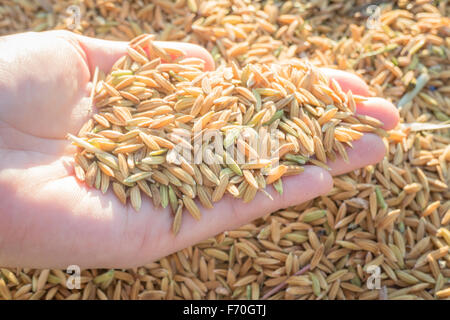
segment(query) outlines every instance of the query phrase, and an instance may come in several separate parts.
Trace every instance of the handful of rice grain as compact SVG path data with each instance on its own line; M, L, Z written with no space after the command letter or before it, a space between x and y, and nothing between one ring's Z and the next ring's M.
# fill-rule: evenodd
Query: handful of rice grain
M381 122L372 117L355 115L355 103L366 98L342 90L336 81L325 78L317 68L304 61L294 59L273 65L249 64L242 69L233 63L211 72L203 72L204 62L200 59L182 57L183 52L172 49L168 51L155 45L150 35L141 35L130 42L126 55L117 61L108 75L94 84L93 103L99 111L82 127L77 138L69 133L68 138L81 149L75 156L75 172L78 179L106 193L110 185L118 199L125 205L128 199L136 211L140 211L142 194L152 198L155 207L171 207L174 214L173 232L177 233L180 228L184 206L196 220L202 217L194 199L198 199L204 208L210 208L227 193L249 203L259 190L270 196L264 189L272 183L278 192L282 192L282 177L302 173L304 164L309 163L327 168L326 162L341 157L348 161L345 148L367 132L384 133Z

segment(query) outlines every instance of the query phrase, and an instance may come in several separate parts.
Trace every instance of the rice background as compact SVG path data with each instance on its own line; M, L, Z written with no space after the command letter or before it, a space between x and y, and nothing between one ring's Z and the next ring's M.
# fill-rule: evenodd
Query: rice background
M212 53L217 65L233 60L241 66L253 62L270 62L291 57L306 57L314 64L355 72L367 81L373 94L403 105L400 124L385 140L388 153L383 162L334 178L335 186L329 195L266 216L236 230L231 230L145 266L124 270L82 270L81 289L69 289L66 284L69 274L62 270L0 269L0 299L259 299L263 297L273 299L447 299L450 295L450 246L449 129L423 130L424 126L449 124L450 111L450 5L448 1L298 1L106 1L48 1L5 0L0 6L0 34L57 29L65 29L105 39L129 40L142 33L156 34L157 40L186 41L203 45ZM373 273L370 265L380 266L381 289L369 289ZM430 77L412 101L401 100L404 95L420 85L423 73Z

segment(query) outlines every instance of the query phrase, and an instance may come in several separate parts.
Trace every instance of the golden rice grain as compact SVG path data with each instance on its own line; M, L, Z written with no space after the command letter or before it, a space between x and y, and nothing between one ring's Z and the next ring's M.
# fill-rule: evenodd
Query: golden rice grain
M11 300L12 298L12 296L10 290L6 284L5 280L4 279L0 279L0 293L3 298L3 299L7 300Z
M209 255L220 260L227 261L228 259L228 255L224 252L223 251L211 248L207 248L209 249L205 249L204 252Z
M323 244L321 244L317 250L315 252L312 258L310 263L311 267L310 266L311 270L315 270L314 269L319 263L322 258L324 252L324 248L325 249Z
M436 292L436 296L439 298L446 298L450 297L450 288L447 288Z
M113 182L112 187L113 185L113 190L118 199L124 204L126 204L126 200L127 198L126 194L125 189L121 184Z
M185 195L184 194L182 198L184 205L189 212L196 220L200 220L201 216L200 210L199 209L193 200Z
M133 208L138 212L140 211L141 205L141 196L139 186L136 185L130 189L130 201Z
M179 231L181 226L182 216L182 212L183 206L181 205L179 205L175 213L175 217L174 218L172 227L172 231L175 235L178 234Z

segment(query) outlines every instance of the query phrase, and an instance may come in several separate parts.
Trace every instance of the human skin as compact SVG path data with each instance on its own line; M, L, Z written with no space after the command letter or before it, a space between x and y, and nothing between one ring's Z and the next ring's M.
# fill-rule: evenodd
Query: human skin
M72 164L75 147L66 140L67 132L75 134L89 117L89 94L92 86L91 79L96 65L106 74L115 61L126 52L126 43L88 38L64 31L51 31L39 33L24 33L0 38L0 267L63 268L73 264L86 268L128 268L146 264L226 230L231 230L276 210L307 201L331 191L333 175L342 174L380 161L384 157L385 147L380 137L367 133L348 150L350 162L346 163L341 159L329 164L331 172L315 166L306 166L303 174L283 178L284 192L281 196L270 185L267 189L273 200L259 192L252 203L246 204L227 195L211 209L202 209L203 218L197 222L188 214L184 215L179 235L175 236L171 233L172 215L168 209L154 208L150 201L143 201L139 214L129 206L123 206L109 190L104 196L99 190L89 188L75 178ZM384 129L393 129L399 120L397 109L387 100L379 98L369 98L357 106L357 112L375 117L384 123ZM344 90L365 96L369 95L368 87L361 79L350 73L323 68L325 75L338 81ZM183 50L188 57L197 57L205 60L205 70L213 70L214 63L209 53L199 46L184 43L160 42L161 47L173 46Z

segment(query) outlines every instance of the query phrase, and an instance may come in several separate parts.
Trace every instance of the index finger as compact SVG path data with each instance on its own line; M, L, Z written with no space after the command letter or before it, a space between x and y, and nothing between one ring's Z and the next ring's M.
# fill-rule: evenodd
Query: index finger
M128 42L122 41L115 41L92 38L76 34L73 35L80 45L86 55L89 69L92 75L97 66L103 72L108 73L115 62L121 57L126 54L127 50ZM185 58L199 58L205 61L205 71L211 71L215 68L213 59L210 53L204 48L195 44L180 42L159 41L155 41L155 44L163 48L176 48L186 53Z

